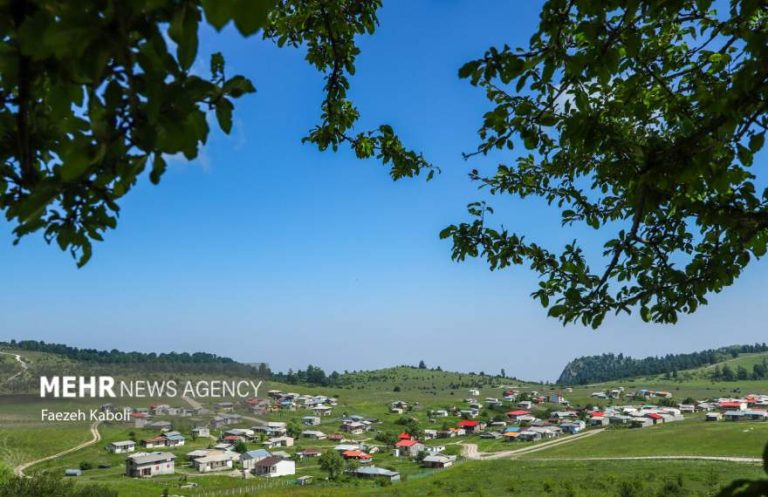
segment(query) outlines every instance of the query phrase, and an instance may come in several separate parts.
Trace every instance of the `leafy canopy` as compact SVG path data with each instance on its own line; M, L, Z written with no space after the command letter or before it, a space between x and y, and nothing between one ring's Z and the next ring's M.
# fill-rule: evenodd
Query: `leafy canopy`
M607 313L639 311L642 320L669 323L707 303L707 296L731 284L752 260L765 254L768 244L768 191L760 191L753 158L764 146L768 117L768 7L763 0L719 0L717 12L714 0L548 0L542 9L540 25L526 48L494 47L461 68L459 76L484 89L493 108L484 115L478 149L466 157L525 148L489 175L473 169L471 178L492 194L542 198L560 209L564 225L584 224L602 236L603 256L592 260L576 240L557 252L528 240L521 234L491 224L492 208L484 202L469 204L470 221L447 227L440 235L453 241L453 258L484 257L493 270L524 263L542 276L534 296L557 319L599 327ZM304 50L306 61L323 74L325 95L320 105L320 121L304 138L322 150L349 147L361 158L376 158L388 166L393 180L425 173L429 180L438 169L403 144L388 124L366 132L354 129L360 114L347 95L359 51L355 38L375 32L381 0L96 0L79 2L3 0L0 4L0 206L20 237L39 230L85 264L91 255L91 242L116 225L120 200L147 170L151 182L159 182L171 153L193 159L209 134L207 114L214 113L222 131L230 132L235 100L256 90L245 76L226 77L223 55L212 56L208 78L189 71L197 58L198 33L203 20L219 30L231 22L245 37L260 31L262 39Z
M322 149L348 143L360 158L376 157L390 166L395 180L433 168L419 155L406 149L387 124L369 132L351 132L359 114L346 95L356 56L355 36L375 31L380 0L96 0L74 2L57 0L3 0L0 4L0 208L14 225L16 238L41 230L47 240L71 252L81 266L91 258L93 240L102 241L105 230L116 227L120 199L129 192L146 170L151 181L158 184L166 168L166 157L177 154L193 160L209 135L208 112L215 116L221 130L230 133L235 100L256 90L251 81L242 75L226 76L224 56L217 53L210 58L210 75L204 77L190 70L198 57L198 33L203 19L218 31L231 22L244 37L261 31L263 38L284 45L306 48L306 60L327 76L320 124L305 138Z
M453 241L453 258L485 257L492 270L525 263L542 276L534 296L556 319L598 327L608 312L627 313L638 306L642 320L674 324L680 313L691 313L707 301L707 295L731 284L751 261L764 255L768 241L768 190L758 191L753 157L764 147L768 116L768 3L757 0L730 0L724 12L716 11L712 0L548 0L543 8L539 27L526 48L494 47L461 68L459 76L484 89L493 108L484 115L479 148L466 157L525 148L489 175L473 170L470 177L492 194L542 198L561 209L562 225L585 224L603 237L603 257L591 262L576 240L557 253L505 228L490 225L493 209L481 201L468 206L473 220L446 228L440 235Z

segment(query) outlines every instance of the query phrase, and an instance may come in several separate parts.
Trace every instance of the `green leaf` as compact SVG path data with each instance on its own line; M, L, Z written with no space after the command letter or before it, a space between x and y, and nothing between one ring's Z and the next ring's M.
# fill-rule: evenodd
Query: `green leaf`
M202 0L202 3L206 19L210 25L219 31L232 19L233 3L228 0Z
M62 162L60 171L60 175L63 181L70 182L82 176L91 164L88 149L79 142L70 141L62 144L59 154Z
M269 12L275 4L275 0L234 0L233 16L235 25L240 33L246 37L255 33L266 24L267 18Z
M161 177L165 171L167 166L166 162L161 154L156 154L153 162L153 166L150 175L150 180L153 184L157 185L160 181Z
M229 100L225 99L221 99L217 104L215 110L217 119L220 127L226 134L230 133L232 126L232 118L233 104Z
M755 153L759 151L763 148L765 141L765 132L756 134L751 137L749 141L749 148L752 153Z
M251 81L243 76L239 75L228 80L223 86L223 92L231 96L237 98L246 93L252 93L257 91Z
M170 37L177 45L177 58L181 66L186 70L190 68L195 59L198 49L198 26L200 15L199 10L190 4L184 4L175 14L169 28L168 33Z

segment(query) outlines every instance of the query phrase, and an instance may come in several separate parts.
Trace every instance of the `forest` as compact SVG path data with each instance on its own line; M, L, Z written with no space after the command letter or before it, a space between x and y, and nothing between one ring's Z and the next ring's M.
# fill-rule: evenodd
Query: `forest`
M737 345L691 353L673 354L636 359L622 354L606 354L580 357L569 362L564 369L557 381L558 384L582 384L602 382L632 377L665 374L673 375L680 370L691 369L714 364L731 358L735 358L744 353L759 353L768 351L768 345L764 343L760 344L750 345ZM758 373L763 370L758 367Z

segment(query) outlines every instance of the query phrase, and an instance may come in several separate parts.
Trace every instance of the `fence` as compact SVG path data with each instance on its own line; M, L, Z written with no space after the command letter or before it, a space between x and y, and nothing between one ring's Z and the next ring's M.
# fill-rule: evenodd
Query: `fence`
M190 497L218 497L239 496L243 496L259 492L267 489L271 489L293 485L296 485L295 481L291 480L277 480L275 481L261 482L261 483L225 489L207 490L190 492Z

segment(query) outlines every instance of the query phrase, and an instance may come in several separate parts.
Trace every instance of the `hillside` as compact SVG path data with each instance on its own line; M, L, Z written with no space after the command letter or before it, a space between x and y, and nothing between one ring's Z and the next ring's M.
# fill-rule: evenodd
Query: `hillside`
M768 345L764 343L751 345L736 345L690 353L649 357L638 359L620 354L606 354L581 357L568 362L558 379L557 383L563 385L579 385L612 381L635 377L663 375L665 374L674 375L679 371L714 366L719 363L739 358L742 354L768 354Z

